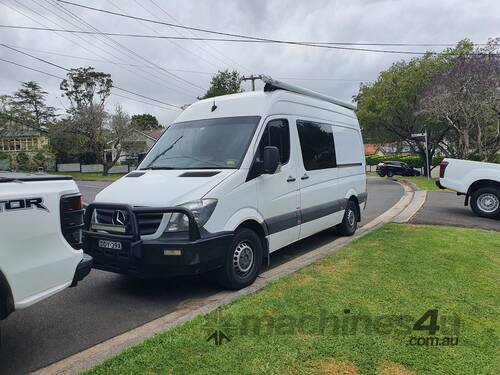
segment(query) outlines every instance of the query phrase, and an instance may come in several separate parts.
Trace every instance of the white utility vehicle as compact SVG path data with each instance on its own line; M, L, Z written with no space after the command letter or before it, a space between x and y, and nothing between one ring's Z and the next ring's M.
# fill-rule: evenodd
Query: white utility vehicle
M441 188L445 188L456 191L460 195L465 195L465 205L467 206L469 202L474 213L479 216L491 218L498 218L500 215L500 164L446 158L440 165L440 179L436 183Z
M81 234L83 223L83 209L81 196L75 182L69 177L0 172L0 319L4 319L15 310L25 308L62 290L69 286L74 286L90 272L92 259L81 250Z
M355 231L367 198L363 142L353 105L311 91L263 77L265 84L264 91L243 93L212 98L196 102L183 111L141 163L138 169L112 184L97 195L95 203L88 206L85 217L84 250L94 258L94 268L144 277L160 277L214 271L220 283L226 288L237 289L247 286L255 280L262 264L269 262L269 254L289 244L334 226L341 234L352 235Z

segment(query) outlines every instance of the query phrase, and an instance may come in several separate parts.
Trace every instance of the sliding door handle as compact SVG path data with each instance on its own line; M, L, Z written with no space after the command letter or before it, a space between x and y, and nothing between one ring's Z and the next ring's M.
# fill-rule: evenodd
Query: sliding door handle
M301 180L304 180L309 179L309 176L306 174L304 174L301 178Z
M291 176L289 176L286 181L289 182L293 182L297 180L293 177Z

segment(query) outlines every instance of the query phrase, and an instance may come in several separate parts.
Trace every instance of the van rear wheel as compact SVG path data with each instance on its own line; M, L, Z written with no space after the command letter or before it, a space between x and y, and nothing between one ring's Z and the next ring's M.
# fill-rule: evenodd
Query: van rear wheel
M227 253L223 267L217 271L216 276L218 282L222 287L233 290L238 290L252 284L258 276L262 262L262 256L263 252L261 239L253 230L246 228L241 228L236 231L231 247Z
M342 223L339 224L335 227L338 233L344 236L352 236L356 232L358 223L358 208L357 204L353 201L349 200L345 211Z

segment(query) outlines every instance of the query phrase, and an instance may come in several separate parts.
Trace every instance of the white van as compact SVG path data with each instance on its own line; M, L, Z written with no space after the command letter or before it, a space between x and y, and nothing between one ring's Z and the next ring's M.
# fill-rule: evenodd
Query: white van
M94 203L88 206L85 218L84 249L94 260L94 268L143 277L161 277L215 271L218 281L228 289L241 289L256 280L261 264L268 263L271 252L333 226L343 235L353 235L367 200L363 141L353 106L308 90L286 84L264 77L266 84L264 91L235 94L202 100L191 105L172 124L142 162L137 171L128 174L99 193Z

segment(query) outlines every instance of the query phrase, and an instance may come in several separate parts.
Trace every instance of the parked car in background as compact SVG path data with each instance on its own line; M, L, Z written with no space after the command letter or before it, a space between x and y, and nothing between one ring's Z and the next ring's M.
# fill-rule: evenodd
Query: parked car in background
M376 168L377 174L382 177L391 177L395 175L408 176L420 176L420 172L407 164L403 162L395 161L385 161L378 164Z
M436 182L437 186L443 189L448 189L456 191L458 195L465 195L465 206L470 205L474 213L479 216L490 218L496 218L500 217L500 164L445 158L440 165L440 179Z
M75 182L69 177L4 172L0 172L0 320L4 319L13 311L25 308L54 294L70 286L74 286L91 271L92 258L82 252L83 207L81 195Z

